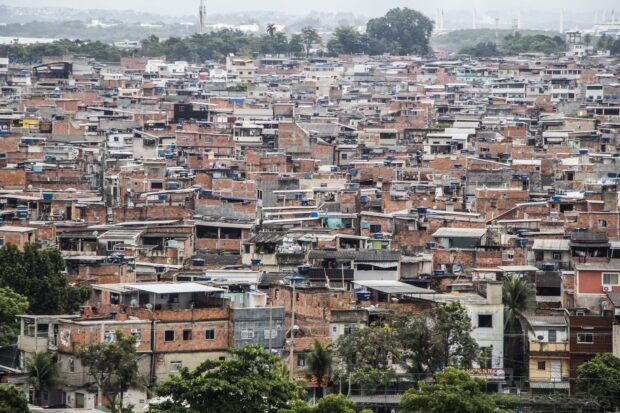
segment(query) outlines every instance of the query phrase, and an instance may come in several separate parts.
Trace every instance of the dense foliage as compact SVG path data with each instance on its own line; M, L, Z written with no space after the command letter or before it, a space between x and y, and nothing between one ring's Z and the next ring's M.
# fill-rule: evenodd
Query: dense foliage
M403 55L410 54L427 55L431 53L431 49L429 43L433 27L433 23L430 19L419 12L405 7L406 8L395 8L388 11L385 16L369 20L366 28L369 38L374 39L381 42L386 52L395 55Z
M26 398L23 392L19 390L14 386L6 384L0 384L0 413L28 413L29 411Z
M427 377L447 367L466 369L472 367L472 363L480 358L480 351L475 341L470 334L472 330L471 321L463 305L455 301L448 304L439 304L430 311L417 314L398 316L382 325L373 325L367 328L356 330L339 338L335 345L337 354L342 364L341 370L336 373L351 379L352 382L370 390L386 384L396 376L396 367L400 366L413 378Z
M278 413L356 413L356 403L350 399L341 394L332 394L318 401L317 405L311 406L300 400L292 402L288 408L280 409ZM372 410L363 410L359 413L372 413Z
M499 45L505 37L515 34L513 30L505 29L491 29L482 28L478 29L461 29L434 35L431 40L431 44L435 49L446 52L460 52L464 47L487 43L493 43ZM552 36L560 35L559 33L539 30L520 30L519 33L523 36L533 36L537 35Z
M522 53L531 53L558 54L564 51L565 45L564 40L559 36L552 37L540 34L536 35L522 35L518 32L507 36L502 41L500 47L504 54L509 55L516 55Z
M302 386L288 379L288 371L278 356L266 352L259 346L247 346L230 350L233 356L230 360L206 360L191 372L186 368L180 368L179 373L158 387L157 394L168 399L157 408L152 408L151 412L187 412L216 413L239 412L255 413L276 412L289 406L289 402L300 399L303 392Z
M17 335L19 332L19 324L16 316L20 314L25 314L29 306L28 299L24 296L16 293L10 288L0 288L0 348L15 343Z
M485 380L471 377L465 372L452 368L448 368L444 371L436 374L434 382L419 381L417 389L410 389L403 395L400 412L405 413L487 413L496 412L496 404L492 397L484 392Z
M492 42L482 42L472 46L465 46L460 50L459 54L463 54L468 55L475 57L496 57L501 55L500 51L497 48L496 44Z
M598 355L591 360L580 365L577 369L577 389L578 393L594 398L599 404L604 411L617 411L620 407L620 358L617 357L610 353Z
M70 286L64 273L65 265L61 252L56 249L42 249L30 244L25 245L22 252L15 246L10 244L0 248L0 287L10 288L15 292L27 297L29 302L29 312L35 314L64 314L76 312L83 303L90 297L91 289L85 286Z
M80 349L77 354L77 358L81 361L82 365L87 368L90 374L94 379L101 392L105 392L111 400L112 413L118 410L123 413L123 395L131 386L141 384L141 379L138 374L138 368L139 356L136 350L136 338L131 335L125 335L120 331L115 331L113 342L91 344ZM120 399L117 407L117 398L120 394Z

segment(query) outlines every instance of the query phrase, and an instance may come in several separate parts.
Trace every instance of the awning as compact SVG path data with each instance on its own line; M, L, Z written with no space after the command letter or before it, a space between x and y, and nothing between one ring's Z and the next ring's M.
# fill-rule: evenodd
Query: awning
M366 265L373 266L379 268L390 268L394 267L398 265L398 261L390 262L357 262L356 260L355 264L358 265Z
M394 280L358 280L353 282L354 284L374 290L389 294L432 294L436 292L434 290L422 288Z
M192 282L184 282L182 283L149 283L127 284L126 288L133 290L142 291L150 293L159 294L188 293L209 292L220 292L225 290Z

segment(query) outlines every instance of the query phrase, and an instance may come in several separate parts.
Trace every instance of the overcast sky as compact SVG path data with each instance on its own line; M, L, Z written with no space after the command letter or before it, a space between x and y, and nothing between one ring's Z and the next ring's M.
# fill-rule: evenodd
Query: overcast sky
M278 10L293 14L304 14L312 10L336 12L351 12L368 16L380 15L392 7L408 7L420 10L432 15L438 7L447 10L479 9L480 11L504 9L509 10L558 10L562 8L567 11L583 11L597 9L601 10L617 8L620 16L620 2L616 0L494 0L359 0L236 0L222 1L206 0L208 13L214 14L256 10ZM196 13L199 0L30 0L26 3L22 0L0 0L0 4L27 7L68 7L86 9L133 9L162 14L187 15Z

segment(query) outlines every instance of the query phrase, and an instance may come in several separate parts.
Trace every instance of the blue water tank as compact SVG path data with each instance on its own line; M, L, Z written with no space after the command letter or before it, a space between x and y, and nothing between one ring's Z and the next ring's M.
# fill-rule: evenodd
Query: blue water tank
M174 182L168 182L167 185L167 189L171 190L175 190L179 188L178 183Z
M427 207L417 207L417 211L419 214L423 214L427 213L428 209Z
M562 202L561 201L561 196L559 195L553 195L552 197L552 201L556 203Z
M164 200L168 200L168 194L159 194L158 197L158 199L164 201Z
M588 155L588 153L589 153L587 149L580 149L579 152L580 155Z
M204 266L205 262L205 260L201 258L192 258L192 265L195 266Z
M361 195L360 200L361 203L364 204L368 202L368 196L366 195Z
M154 267L153 267L156 273L161 273L165 271L166 267L163 265L154 265Z
M297 267L298 271L299 274L304 275L308 274L309 270L310 270L310 266L308 265L302 265Z
M528 239L526 238L518 238L516 241L518 247L523 248L527 247L528 243Z
M366 301L370 300L371 296L371 293L368 291L362 290L356 292L357 300L362 301Z
M426 249L435 249L436 247L436 243L434 242L427 242L426 245Z
M46 200L52 200L53 198L53 193L43 193L43 199Z
M261 263L261 259L251 259L251 265L255 266L256 265L260 265Z
M318 211L313 211L311 212L310 213L310 217L313 218L317 218L319 215Z
M555 269L555 264L553 263L543 263L542 266L542 270L545 271L554 271Z

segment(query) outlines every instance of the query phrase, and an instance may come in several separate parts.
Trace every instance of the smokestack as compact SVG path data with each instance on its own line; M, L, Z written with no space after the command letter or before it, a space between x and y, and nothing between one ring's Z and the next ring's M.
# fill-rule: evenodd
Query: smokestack
M200 0L199 11L199 32L200 34L204 34L205 30L206 8L205 0Z

